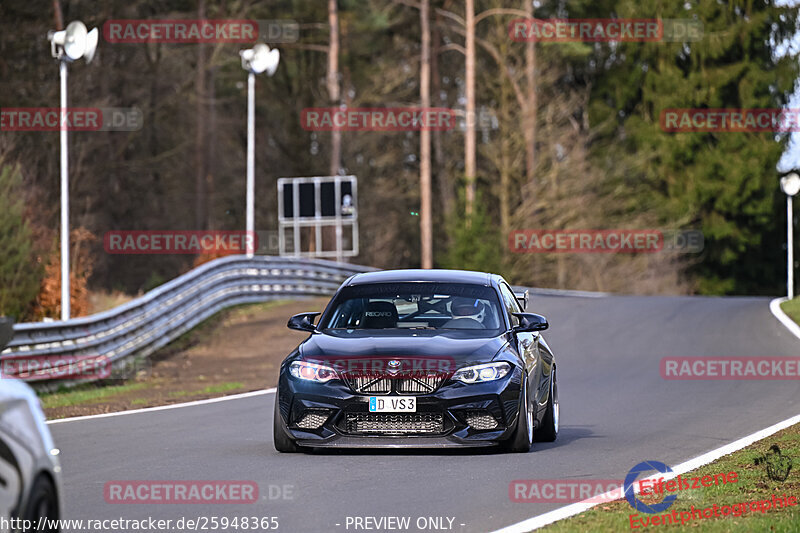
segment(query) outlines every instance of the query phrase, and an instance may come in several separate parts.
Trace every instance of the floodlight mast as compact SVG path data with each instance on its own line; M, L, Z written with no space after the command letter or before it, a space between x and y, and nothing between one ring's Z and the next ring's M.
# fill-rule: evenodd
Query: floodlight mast
M800 190L800 176L796 173L792 173L780 179L781 189L786 194L787 200L787 298L790 300L794 298L794 261L793 246L794 242L793 233L793 198Z
M61 285L61 319L67 321L70 317L69 242L69 190L68 167L68 103L67 82L68 74L67 63L85 57L88 64L94 57L98 41L98 31L95 27L89 32L81 21L72 21L65 30L48 32L48 38L51 44L51 55L59 61L60 89L60 185L61 189L60 194L61 207L60 218Z
M272 76L277 68L279 60L279 53L278 49L270 50L266 44L258 43L253 48L240 51L243 69L248 72L247 119L247 160L246 183L246 227L247 257L252 258L254 254L254 188L254 170L255 158L254 154L255 136L255 75L266 71L268 76Z
M67 95L67 81L68 75L67 62L63 59L59 61L60 83L60 100L61 104L60 115L60 197L61 205L60 229L61 275L61 319L66 320L70 319L71 305L71 296L69 274L69 192L68 165L68 134L67 127L68 123L67 108L68 104Z
M248 73L248 94L247 139L247 164L246 187L246 232L247 252L248 258L252 258L254 254L254 244L253 240L254 230L254 164L255 108L255 75L252 71Z

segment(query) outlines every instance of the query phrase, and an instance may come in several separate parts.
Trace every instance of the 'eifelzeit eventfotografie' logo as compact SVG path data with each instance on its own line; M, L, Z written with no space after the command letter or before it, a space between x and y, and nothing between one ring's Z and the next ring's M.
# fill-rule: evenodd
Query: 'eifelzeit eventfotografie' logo
M778 445L774 443L766 454L755 459L755 465L765 465L766 472L769 478L774 481L785 481L788 477L792 467L793 459L787 455L783 455Z

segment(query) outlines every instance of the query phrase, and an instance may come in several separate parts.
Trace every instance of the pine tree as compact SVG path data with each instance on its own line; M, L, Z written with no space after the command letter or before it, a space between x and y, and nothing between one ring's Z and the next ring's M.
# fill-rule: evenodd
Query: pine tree
M668 108L778 108L786 103L798 74L796 51L777 58L776 47L793 34L797 17L796 8L775 5L775 1L723 3L711 0L669 4L653 0L639 1L622 0L615 5L618 17L677 19L693 19L703 23L703 38L694 42L632 42L603 47L596 61L600 69L591 104L591 122L598 136L593 148L597 164L614 176L616 207L621 214L627 211L656 211L665 227L697 228L704 232L705 250L694 268L701 293L737 293L765 291L778 287L780 276L778 271L780 248L764 244L778 229L780 218L775 204L778 193L776 165L787 144L787 137L771 133L716 132L712 133L671 133L663 131L659 123L661 111Z
M23 216L23 203L20 193L20 185L21 177L18 168L4 163L0 159L0 248L3 258L0 262L0 315L13 317L18 320L23 317L36 297L42 270L35 260L31 230Z

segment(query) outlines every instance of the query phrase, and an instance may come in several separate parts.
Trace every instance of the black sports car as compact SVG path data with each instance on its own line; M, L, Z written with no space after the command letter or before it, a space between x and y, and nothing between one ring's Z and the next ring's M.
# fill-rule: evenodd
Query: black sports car
M315 326L314 318L321 313L304 313L291 317L287 327L312 333L281 364L274 416L274 445L279 452L296 452L308 447L403 447L500 446L512 452L528 452L534 440L553 441L558 436L559 412L555 357L539 332L548 328L548 321L540 315L526 313L508 283L500 275L456 270L396 270L356 274L345 281L335 294Z

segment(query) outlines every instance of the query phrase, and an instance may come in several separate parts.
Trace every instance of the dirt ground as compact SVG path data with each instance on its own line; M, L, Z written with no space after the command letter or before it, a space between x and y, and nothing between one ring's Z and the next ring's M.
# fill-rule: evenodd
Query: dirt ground
M323 298L299 301L279 302L240 307L222 312L152 356L136 377L128 380L112 380L103 387L92 385L41 396L47 418L52 419L120 411L178 403L264 389L276 386L279 364L294 347L306 337L306 333L288 329L285 324L291 315L306 311L321 311L328 300Z

